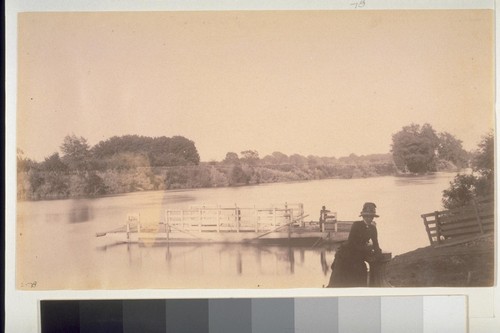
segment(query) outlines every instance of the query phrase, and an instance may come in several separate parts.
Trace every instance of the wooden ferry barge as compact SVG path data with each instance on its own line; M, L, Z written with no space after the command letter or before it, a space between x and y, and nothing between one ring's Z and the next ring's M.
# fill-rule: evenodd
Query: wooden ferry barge
M347 239L353 221L337 221L337 214L324 210L319 221L307 221L302 204L284 204L286 205L263 208L234 206L230 207L212 206L192 206L187 209L165 210L164 220L154 223L142 222L140 214L129 214L124 225L112 230L97 233L96 237L104 237L112 239L117 243L159 244L190 243L239 243L262 244L291 244L312 245L341 242Z

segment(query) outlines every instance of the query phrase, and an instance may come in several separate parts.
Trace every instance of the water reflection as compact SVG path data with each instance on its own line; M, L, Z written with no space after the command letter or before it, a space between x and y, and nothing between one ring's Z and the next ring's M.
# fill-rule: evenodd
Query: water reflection
M237 251L237 260L236 264L237 270L238 275L242 275L243 269L243 265L241 252L239 251Z
M179 203L183 203L187 202L194 201L197 199L192 195L183 194L182 192L185 191L189 191L187 190L177 190L179 191L174 190L170 190L167 195L163 198L162 203L167 206L172 204Z
M429 174L425 175L402 175L394 178L395 185L399 186L420 185L426 185L434 183L437 176L436 174Z
M70 223L78 223L87 222L93 219L93 211L92 206L90 206L84 202L79 202L77 201L73 203L73 204L70 208L68 214L68 218Z
M396 186L400 186L423 185L430 185L435 184L437 180L444 179L449 179L451 182L450 173L431 173L424 175L402 175L394 177L394 182Z
M326 276L328 273L329 267L330 267L326 260L326 251L321 251L320 256L320 261L323 273Z
M224 279L223 275L243 277L266 275L291 275L300 274L309 271L312 267L316 267L314 270L326 277L329 273L329 265L335 252L333 247L306 247L281 245L265 246L233 244L171 244L167 245L151 244L117 244L108 245L96 248L104 252L109 252L111 257L116 258L119 252L126 256L130 267L136 269L151 265L153 260L162 252L166 266L164 266L169 274L186 274L196 276L218 275L218 279Z

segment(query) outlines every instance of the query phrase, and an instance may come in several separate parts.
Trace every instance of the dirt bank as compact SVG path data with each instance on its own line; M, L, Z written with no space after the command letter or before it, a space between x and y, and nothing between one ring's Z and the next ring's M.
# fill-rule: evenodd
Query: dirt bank
M395 257L386 266L386 279L393 287L485 287L494 285L494 270L495 266L494 253L494 237L492 234L466 243L438 248L428 247L418 249Z

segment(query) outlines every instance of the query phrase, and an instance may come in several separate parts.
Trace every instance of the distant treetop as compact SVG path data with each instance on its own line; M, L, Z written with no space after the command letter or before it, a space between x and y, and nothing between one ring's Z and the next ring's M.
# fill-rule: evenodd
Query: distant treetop
M133 154L140 155L149 159L150 165L155 167L166 166L199 165L200 157L193 141L181 136L174 136L170 138L165 136L157 137L150 137L134 135L126 135L124 136L115 136L107 140L100 142L92 148L92 153L95 158L102 159L109 158L121 154Z

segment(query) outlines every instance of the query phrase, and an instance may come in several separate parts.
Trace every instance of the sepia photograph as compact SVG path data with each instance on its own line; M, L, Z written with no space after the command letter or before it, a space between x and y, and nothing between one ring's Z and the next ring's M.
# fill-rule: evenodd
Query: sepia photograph
M24 291L67 290L363 288L495 287L495 216L494 212L495 70L494 11L486 9L446 10L146 11L72 11L20 12L17 17L15 289Z

